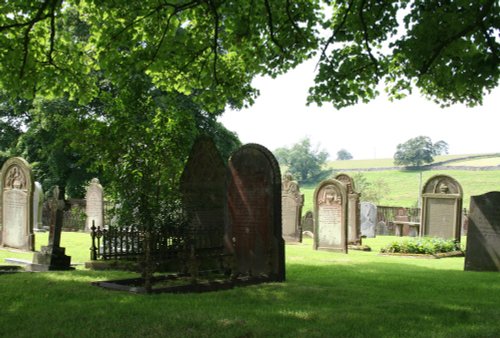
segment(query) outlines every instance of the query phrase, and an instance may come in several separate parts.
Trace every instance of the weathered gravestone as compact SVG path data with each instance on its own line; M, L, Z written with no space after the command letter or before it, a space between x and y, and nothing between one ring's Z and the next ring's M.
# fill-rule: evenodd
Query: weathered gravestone
M377 207L375 204L368 202L361 202L360 207L361 229L361 235L368 238L372 238L376 237L377 213Z
M429 236L455 240L460 242L460 237L462 209L462 197L463 195L462 188L458 182L450 176L444 175L437 175L432 177L427 181L422 190L422 213L420 231L420 236Z
M337 180L331 179L323 181L319 184L314 193L314 215L315 219L314 226L314 249L319 250L325 250L338 251L347 253L347 196L345 184Z
M196 140L182 174L180 184L183 201L183 205L188 217L189 223L193 230L195 235L194 242L195 249L209 249L218 250L222 253L223 249L225 212L226 200L226 167L212 139L205 137L201 137Z
M389 232L386 223L383 221L379 221L376 225L376 235L387 235Z
M300 193L300 189L298 183L294 181L291 174L286 174L282 183L282 227L283 237L286 242L302 242L301 215L304 200L304 196Z
M465 257L465 270L478 271L500 271L500 192L490 192L485 194L471 197L468 219L469 220L468 227L466 256Z
M74 269L70 266L71 258L65 254L65 248L60 246L62 226L63 224L63 217L65 205L63 195L58 186L55 186L52 191L52 198L51 203L53 204L51 209L56 214L51 219L55 221L50 225L49 236L49 242L47 246L42 246L41 251L34 254L33 259L33 263L28 267L32 271L44 271L67 270Z
M353 179L349 175L341 173L335 176L335 179L341 182L345 185L347 194L347 224L348 228L347 235L348 244L355 245L361 244L360 216L360 194L355 191L355 187Z
M39 182L35 182L34 188L33 201L32 206L33 204L33 221L34 229L39 231L43 229L42 218L42 214L44 198L44 194L43 191L42 186Z
M1 203L2 205L0 218L2 227L0 244L3 246L32 251L34 250L33 216L33 196L34 184L31 167L24 159L17 157L7 159L2 168L0 182Z
M253 276L266 275L272 280L285 281L285 266L284 243L282 236L281 213L281 177L278 163L270 151L261 145L249 144L243 146L232 154L228 164L227 227L225 238L226 250L236 258L235 267L233 273Z
M301 228L302 226L302 231L306 231L313 232L314 230L314 216L312 211L307 211L305 215L302 218L302 223Z
M99 182L98 178L93 178L89 184L87 188L86 197L86 206L85 210L87 215L85 227L85 231L90 231L93 224L97 227L104 228L104 209L103 188Z

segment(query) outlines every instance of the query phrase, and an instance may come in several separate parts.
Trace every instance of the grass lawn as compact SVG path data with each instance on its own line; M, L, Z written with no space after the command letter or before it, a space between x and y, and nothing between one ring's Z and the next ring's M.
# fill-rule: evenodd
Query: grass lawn
M203 294L185 294L137 295L100 289L89 284L94 281L131 276L131 273L87 271L82 268L70 272L26 273L0 276L0 336L11 337L438 337L500 337L500 274L463 272L464 258L449 258L436 260L378 256L377 252L351 252L347 254L313 251L311 239L302 244L286 246L287 281ZM62 243L74 257L85 257L88 253L88 235L79 233L64 233ZM365 244L377 249L396 237L365 239ZM0 259L6 253L0 249Z

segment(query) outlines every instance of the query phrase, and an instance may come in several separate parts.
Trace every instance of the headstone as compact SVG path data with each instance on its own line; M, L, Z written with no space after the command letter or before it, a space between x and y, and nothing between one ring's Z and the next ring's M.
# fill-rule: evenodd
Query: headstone
M34 186L33 203L33 214L34 220L33 219L34 226L35 231L39 231L43 230L42 217L44 199L44 195L41 183L37 182L36 181Z
M270 280L285 281L285 266L284 243L282 236L281 213L281 177L278 163L270 151L262 146L254 144L247 144L238 149L230 158L228 166L228 191L227 204L228 216L225 243L227 251L235 256L235 269L237 274L247 274L251 276L267 275Z
M63 224L63 216L65 205L64 199L58 186L55 186L52 191L52 201L53 205L51 209L56 214L51 218L55 221L50 225L49 236L49 242L47 246L42 246L41 251L34 254L33 259L33 264L28 268L32 271L45 271L68 270L74 269L70 266L71 258L65 254L65 248L60 246L62 226Z
M383 221L379 221L376 225L376 235L387 235L388 233L388 231L386 223Z
M86 220L85 231L90 231L93 223L97 229L99 226L102 230L104 227L104 209L103 188L99 182L98 178L93 178L89 184L87 188L86 197L86 213L87 217Z
M331 179L323 181L319 184L314 193L314 214L315 218L314 225L314 249L319 250L325 250L338 251L347 253L347 196L345 184L337 180Z
M345 185L347 193L347 214L348 234L347 232L348 240L348 244L357 245L361 244L361 237L360 214L360 194L355 191L355 187L354 180L347 174L342 173L336 175L335 179L341 182Z
M15 157L7 160L2 167L2 174L0 178L0 190L1 196L0 200L2 205L0 218L2 227L1 245L18 249L32 251L34 250L33 216L33 195L34 185L31 167L25 160L19 157Z
M311 211L307 211L305 215L303 216L302 221L302 230L304 231L308 231L313 232L314 228L314 219L313 212Z
M423 187L422 194L422 214L420 230L420 235L425 236L436 237L460 241L461 230L462 202L463 193L462 188L458 182L450 176L444 175L437 175L430 178Z
M377 207L375 204L368 202L361 202L360 206L361 222L361 235L368 238L372 238L376 237L376 233L377 215Z
M478 271L500 271L500 192L495 191L480 195L471 197L468 218L468 229L465 262L465 270Z
M291 174L286 174L282 183L282 219L283 237L286 242L302 242L301 215L302 209L304 202L304 196L300 193L300 189L298 183L294 181Z
M193 229L195 234L195 239L194 243L196 249L207 248L223 250L224 228L224 216L226 201L226 167L222 158L212 139L205 137L200 137L195 141L181 177L180 183L183 200L183 206L186 211L190 225Z

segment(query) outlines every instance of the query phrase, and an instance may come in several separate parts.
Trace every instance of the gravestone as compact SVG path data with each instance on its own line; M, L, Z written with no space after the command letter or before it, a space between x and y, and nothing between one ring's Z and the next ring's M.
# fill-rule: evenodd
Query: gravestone
M3 246L25 250L34 251L33 214L33 196L34 184L31 167L25 160L19 157L15 157L7 160L2 167L2 174L0 178L0 188L2 209L0 217L2 229L1 244Z
M425 236L436 237L460 241L461 230L462 202L463 193L462 188L458 182L450 176L444 175L437 175L432 177L427 181L422 190L422 213L420 231L420 236Z
M44 199L44 195L43 191L42 186L39 182L35 182L34 188L33 201L32 206L33 204L33 225L35 230L39 231L43 230L42 215Z
M286 242L302 242L301 215L304 200L304 195L300 193L300 189L298 183L294 181L291 174L286 174L282 183L282 227L283 237Z
M387 235L388 233L388 231L386 223L383 221L379 221L376 225L376 235Z
M465 270L472 271L500 271L500 192L496 191L477 196L471 196L468 220L467 248L465 259Z
M347 221L348 227L347 236L348 244L355 245L361 244L360 209L360 194L355 191L355 185L353 179L347 174L342 173L335 176L335 179L341 182L345 185L347 194Z
M93 178L89 184L87 188L86 197L86 206L85 210L86 214L86 218L85 231L90 231L93 224L97 227L104 228L104 209L103 188L99 182L98 178Z
M285 265L284 242L282 238L281 209L281 177L278 163L270 151L264 147L256 144L247 144L238 149L231 157L228 165L227 226L225 240L226 251L235 256L235 266L233 273L254 276L267 275L270 280L285 281Z
M361 235L368 238L372 238L376 237L377 213L377 207L375 204L368 202L361 202L360 206L361 230Z
M53 210L54 214L52 218L53 222L50 226L49 235L49 242L47 246L42 246L40 252L36 252L33 257L33 263L29 266L29 270L34 271L47 271L70 270L74 269L70 266L71 258L65 254L65 248L60 246L64 210L65 206L63 195L58 186L55 186L52 191L52 198L51 203L53 204L51 210Z
M303 216L302 221L302 231L308 231L313 232L314 230L314 219L313 212L311 211L307 211L305 215Z
M224 230L224 216L226 201L226 167L219 152L211 138L205 137L200 137L195 141L181 177L180 184L183 203L183 207L186 212L190 225L193 229L195 234L194 243L196 249L218 249L222 252L223 248Z
M314 225L314 250L323 250L338 251L347 253L347 196L345 184L337 180L331 179L321 182L315 190L313 199L314 203L314 214L315 218Z

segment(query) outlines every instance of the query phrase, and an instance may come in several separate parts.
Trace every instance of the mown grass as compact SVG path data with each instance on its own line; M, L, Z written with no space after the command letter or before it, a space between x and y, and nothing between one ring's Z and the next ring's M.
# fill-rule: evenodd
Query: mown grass
M378 256L376 252L351 252L347 254L313 251L311 240L303 244L286 246L287 281L203 294L183 294L139 295L105 290L89 285L93 281L128 277L131 273L78 270L69 272L29 273L0 276L1 297L0 336L11 337L494 337L500 334L500 274L463 272L463 258L450 258L433 260ZM373 248L381 246L393 237L380 237L364 241ZM82 234L65 235L67 240L87 241Z

